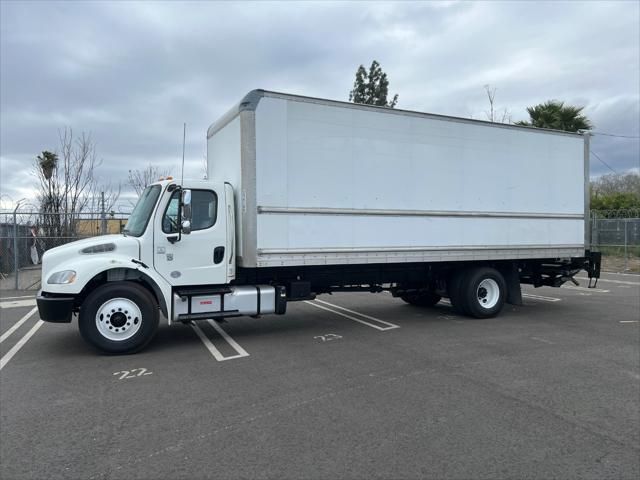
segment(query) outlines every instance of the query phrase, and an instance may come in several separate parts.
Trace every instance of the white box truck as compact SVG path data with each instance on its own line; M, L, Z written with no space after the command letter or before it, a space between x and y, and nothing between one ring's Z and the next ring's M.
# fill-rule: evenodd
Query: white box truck
M207 133L208 180L161 180L144 190L122 234L82 240L50 250L43 256L42 285L37 301L42 320L69 323L75 313L84 340L105 353L128 353L142 349L154 336L161 311L170 323L285 312L287 303L337 291L387 291L413 305L430 306L447 296L457 311L480 319L498 314L505 302L521 304L520 284L559 287L582 269L597 280L600 269L599 253L589 252L588 161L589 136L255 90L210 127Z

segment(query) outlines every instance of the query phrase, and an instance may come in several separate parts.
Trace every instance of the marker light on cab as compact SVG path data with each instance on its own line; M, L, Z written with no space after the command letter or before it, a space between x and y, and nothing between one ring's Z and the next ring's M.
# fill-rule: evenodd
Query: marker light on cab
M70 284L74 282L76 278L76 272L72 270L65 270L63 271L55 272L48 278L47 283L50 284Z

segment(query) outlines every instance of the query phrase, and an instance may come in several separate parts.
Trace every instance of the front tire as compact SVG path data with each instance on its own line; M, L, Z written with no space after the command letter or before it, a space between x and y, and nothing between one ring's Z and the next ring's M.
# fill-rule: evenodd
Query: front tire
M152 295L148 290L136 283L130 282L106 283L92 292L85 300L80 310L79 321L79 328L81 335L85 341L100 351L107 354L121 354L134 353L142 349L151 341L157 330L159 321L159 312L157 303Z

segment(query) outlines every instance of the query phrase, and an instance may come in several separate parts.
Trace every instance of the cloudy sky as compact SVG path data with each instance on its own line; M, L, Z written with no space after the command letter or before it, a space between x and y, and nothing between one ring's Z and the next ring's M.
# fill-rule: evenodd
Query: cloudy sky
M399 93L399 108L483 119L488 105L483 85L495 86L498 107L510 110L513 121L527 118L525 107L554 98L583 106L599 132L625 135L637 138L595 136L591 149L615 171L623 172L640 167L640 1L566 2L413 2L409 3L325 2L223 2L16 2L0 1L0 167L2 204L34 195L35 180L31 172L32 159L41 151L58 149L58 130L69 125L75 132L90 131L97 144L97 153L103 163L97 174L105 181L125 181L128 168L142 168L150 163L179 172L183 122L187 123L186 176L202 177L207 127L251 89L261 88L346 101L357 66L377 58L389 76L392 93ZM597 176L611 170L593 157L590 171Z

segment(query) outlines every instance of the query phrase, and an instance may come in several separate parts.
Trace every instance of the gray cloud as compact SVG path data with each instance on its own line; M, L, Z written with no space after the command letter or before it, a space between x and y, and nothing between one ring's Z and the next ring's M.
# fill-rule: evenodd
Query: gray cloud
M2 193L15 199L28 195L34 184L29 167L40 150L57 148L57 130L65 126L93 133L103 164L98 172L105 180L124 180L128 169L152 163L177 169L181 155L182 122L188 123L186 175L201 176L206 128L253 87L346 100L357 65L378 59L390 76L392 92L400 93L400 108L482 118L487 107L483 84L496 86L498 105L510 109L514 120L526 118L526 106L554 98L583 105L599 131L640 136L640 93L639 6L638 2L600 2L550 2L344 3L306 2L260 3L0 2L0 169ZM616 170L639 168L639 140L595 136L592 149ZM596 176L609 170L594 158L591 171Z

